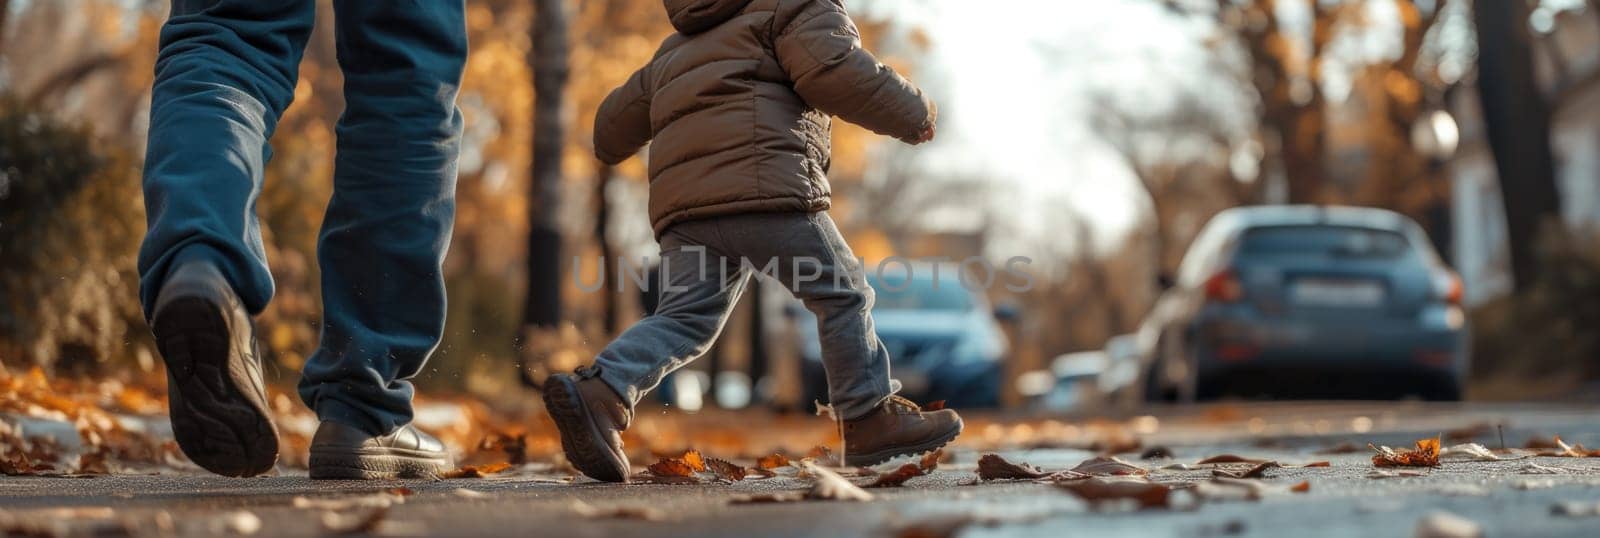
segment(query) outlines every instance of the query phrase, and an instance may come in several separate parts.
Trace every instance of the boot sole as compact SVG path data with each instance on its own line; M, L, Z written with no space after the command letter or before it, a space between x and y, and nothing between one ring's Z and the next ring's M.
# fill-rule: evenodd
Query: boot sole
M626 461L618 462L612 453L605 437L595 425L579 394L575 382L565 375L555 375L546 380L543 392L544 405L558 427L564 453L572 464L585 475L598 480L609 482L623 482L627 480L628 465Z
M860 455L851 454L847 452L844 461L845 465L856 467L867 467L880 464L900 456L919 455L940 449L959 436L962 432L964 427L963 423L958 422L953 429L939 436L919 444L907 446L893 447L871 453Z
M169 413L176 441L188 458L209 472L232 477L254 476L272 469L278 459L278 437L267 410L265 399L248 372L245 351L233 349L233 333L221 307L202 297L180 297L162 305L155 315L152 329L167 370L169 394Z
M411 478L416 479L438 479L453 470L453 464L449 456L435 456L414 451L382 451L370 453L354 453L343 451L318 451L312 450L309 460L309 477L314 480L378 480Z

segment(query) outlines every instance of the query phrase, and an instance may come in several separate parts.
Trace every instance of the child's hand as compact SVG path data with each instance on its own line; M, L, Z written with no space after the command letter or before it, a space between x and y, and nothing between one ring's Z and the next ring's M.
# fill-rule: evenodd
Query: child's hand
M934 139L936 132L935 124L930 122L923 130L912 144L915 145L919 145L930 141Z

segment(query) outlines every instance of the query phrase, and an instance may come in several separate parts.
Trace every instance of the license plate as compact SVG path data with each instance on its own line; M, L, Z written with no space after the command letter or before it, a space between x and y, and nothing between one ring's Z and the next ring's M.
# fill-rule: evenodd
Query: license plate
M1368 307L1381 305L1385 301L1386 291L1381 284L1370 281L1352 280L1318 279L1297 279L1291 290L1291 299L1295 304L1313 306L1354 307Z

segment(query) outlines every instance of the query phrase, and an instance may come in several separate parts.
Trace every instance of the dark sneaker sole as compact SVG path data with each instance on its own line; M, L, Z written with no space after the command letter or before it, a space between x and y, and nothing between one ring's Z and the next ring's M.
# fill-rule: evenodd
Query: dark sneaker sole
M450 457L446 456L433 457L414 454L366 454L334 453L311 451L309 463L309 477L315 480L376 480L409 478L422 479L438 479L452 471L454 466Z
M597 480L609 482L626 482L629 468L626 461L618 461L611 451L606 439L595 425L580 397L575 382L570 376L559 374L548 378L544 386L543 397L547 410L558 427L563 450L570 462L585 475Z
M265 399L243 362L250 359L243 351L232 349L233 336L221 307L202 297L180 297L161 306L155 314L152 328L168 373L169 411L175 438L186 456L204 469L223 476L246 477L261 474L273 468L278 456L278 437L267 411Z
M940 449L959 436L962 432L964 427L963 423L958 422L954 429L922 443L905 446L892 447L872 453L857 455L846 452L844 463L848 466L857 467L867 467L877 465L901 456L918 455Z

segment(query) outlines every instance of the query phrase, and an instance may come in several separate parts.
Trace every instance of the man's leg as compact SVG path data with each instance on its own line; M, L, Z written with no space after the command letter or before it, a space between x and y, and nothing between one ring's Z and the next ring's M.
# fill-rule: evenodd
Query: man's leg
M279 118L293 98L299 63L315 17L312 0L176 0L162 29L153 90L143 182L149 229L138 256L141 300L149 317L168 272L188 259L210 262L224 275L250 313L260 313L274 293L254 210L270 148L266 144Z
M662 239L661 301L655 313L636 323L598 354L594 365L580 368L575 375L553 374L544 385L545 406L559 429L564 452L572 464L590 478L620 483L629 475L629 463L619 434L630 425L634 403L659 384L663 376L704 354L720 332L749 277L735 264L730 264L718 246L715 220L687 222L671 227Z
M250 476L270 470L278 455L277 437L268 412L250 316L263 310L273 293L254 210L269 152L266 141L292 98L299 61L314 20L314 3L309 0L176 0L160 35L144 175L149 230L139 253L142 304L167 369L173 435L190 459L210 471L229 476Z
M324 316L319 350L307 361L299 389L301 397L322 418L377 435L387 434L411 422L413 387L408 380L418 373L442 336L447 307L441 266L454 224L456 168L462 121L455 103L467 50L462 0L396 3L365 0L336 0L337 55L345 75L346 109L338 124L335 187L319 241Z

